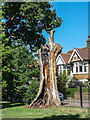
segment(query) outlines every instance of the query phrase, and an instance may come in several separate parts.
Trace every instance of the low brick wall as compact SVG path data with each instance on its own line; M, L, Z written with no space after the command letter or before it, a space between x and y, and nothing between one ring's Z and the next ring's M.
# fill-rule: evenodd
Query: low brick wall
M90 93L82 93L82 100L88 100L90 97ZM74 94L74 99L76 100L80 100L80 93L76 92Z

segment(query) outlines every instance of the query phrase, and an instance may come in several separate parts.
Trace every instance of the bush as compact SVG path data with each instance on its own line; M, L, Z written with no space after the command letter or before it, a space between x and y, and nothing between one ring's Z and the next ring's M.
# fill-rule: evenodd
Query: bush
M66 91L66 83L68 80L67 76L65 71L63 71L63 74L58 75L57 83L58 89L59 92L63 93L64 97L65 98L66 98L66 94L67 96Z
M35 97L36 97L39 87L39 85L37 81L35 80L32 81L32 82L28 87L26 91L25 96L23 99L24 102L30 104Z
M80 92L80 88L66 88L66 93L68 98L69 97L74 98L74 93L76 92ZM82 87L82 92L84 93L88 93L88 88L84 87Z
M74 97L74 92L75 92L77 88L66 88L67 97L75 98Z
M85 81L84 84L85 87L89 86L88 85L88 81Z

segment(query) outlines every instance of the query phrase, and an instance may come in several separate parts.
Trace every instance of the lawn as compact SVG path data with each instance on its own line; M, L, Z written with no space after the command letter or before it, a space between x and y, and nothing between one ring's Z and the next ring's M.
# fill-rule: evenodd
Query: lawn
M11 104L9 103L3 103L2 106L2 118L35 118L35 119L36 120L36 117L37 118L41 119L39 118L54 120L60 119L60 120L64 119L68 119L66 118L73 120L74 118L78 119L79 118L86 118L87 120L88 116L88 109L86 108L80 108L70 107L62 106L58 107L46 108L42 109L32 108L24 108L24 104L16 103Z

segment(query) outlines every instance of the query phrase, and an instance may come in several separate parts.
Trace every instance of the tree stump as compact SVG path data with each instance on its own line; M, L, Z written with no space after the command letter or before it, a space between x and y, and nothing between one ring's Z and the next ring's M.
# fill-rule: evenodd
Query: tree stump
M57 84L56 73L56 59L58 55L61 51L62 50L62 46L60 44L54 43L53 39L53 35L55 31L53 30L50 31L49 42L45 44L47 45L45 46L41 45L41 48L37 51L38 57L39 58L38 63L40 66L40 85L38 93L36 97L29 106L30 107L34 106L37 107L43 106L44 107L53 105L60 106L60 98L58 92Z

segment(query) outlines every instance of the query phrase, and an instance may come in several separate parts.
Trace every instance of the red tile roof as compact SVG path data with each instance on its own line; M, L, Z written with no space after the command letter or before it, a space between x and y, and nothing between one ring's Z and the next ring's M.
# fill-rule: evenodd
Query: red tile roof
M71 55L70 53L61 53L61 55L63 59L65 62L66 63L68 63L68 61Z
M90 48L84 47L82 48L76 48L77 51L83 60L87 60L90 59Z
M72 54L73 50L71 50L66 53L68 53Z
M85 47L81 48L73 48L76 49L78 53L81 57L83 60L90 60L90 48ZM61 53L62 58L64 59L65 63L68 63L68 61L73 51L74 50L71 50L66 53Z

